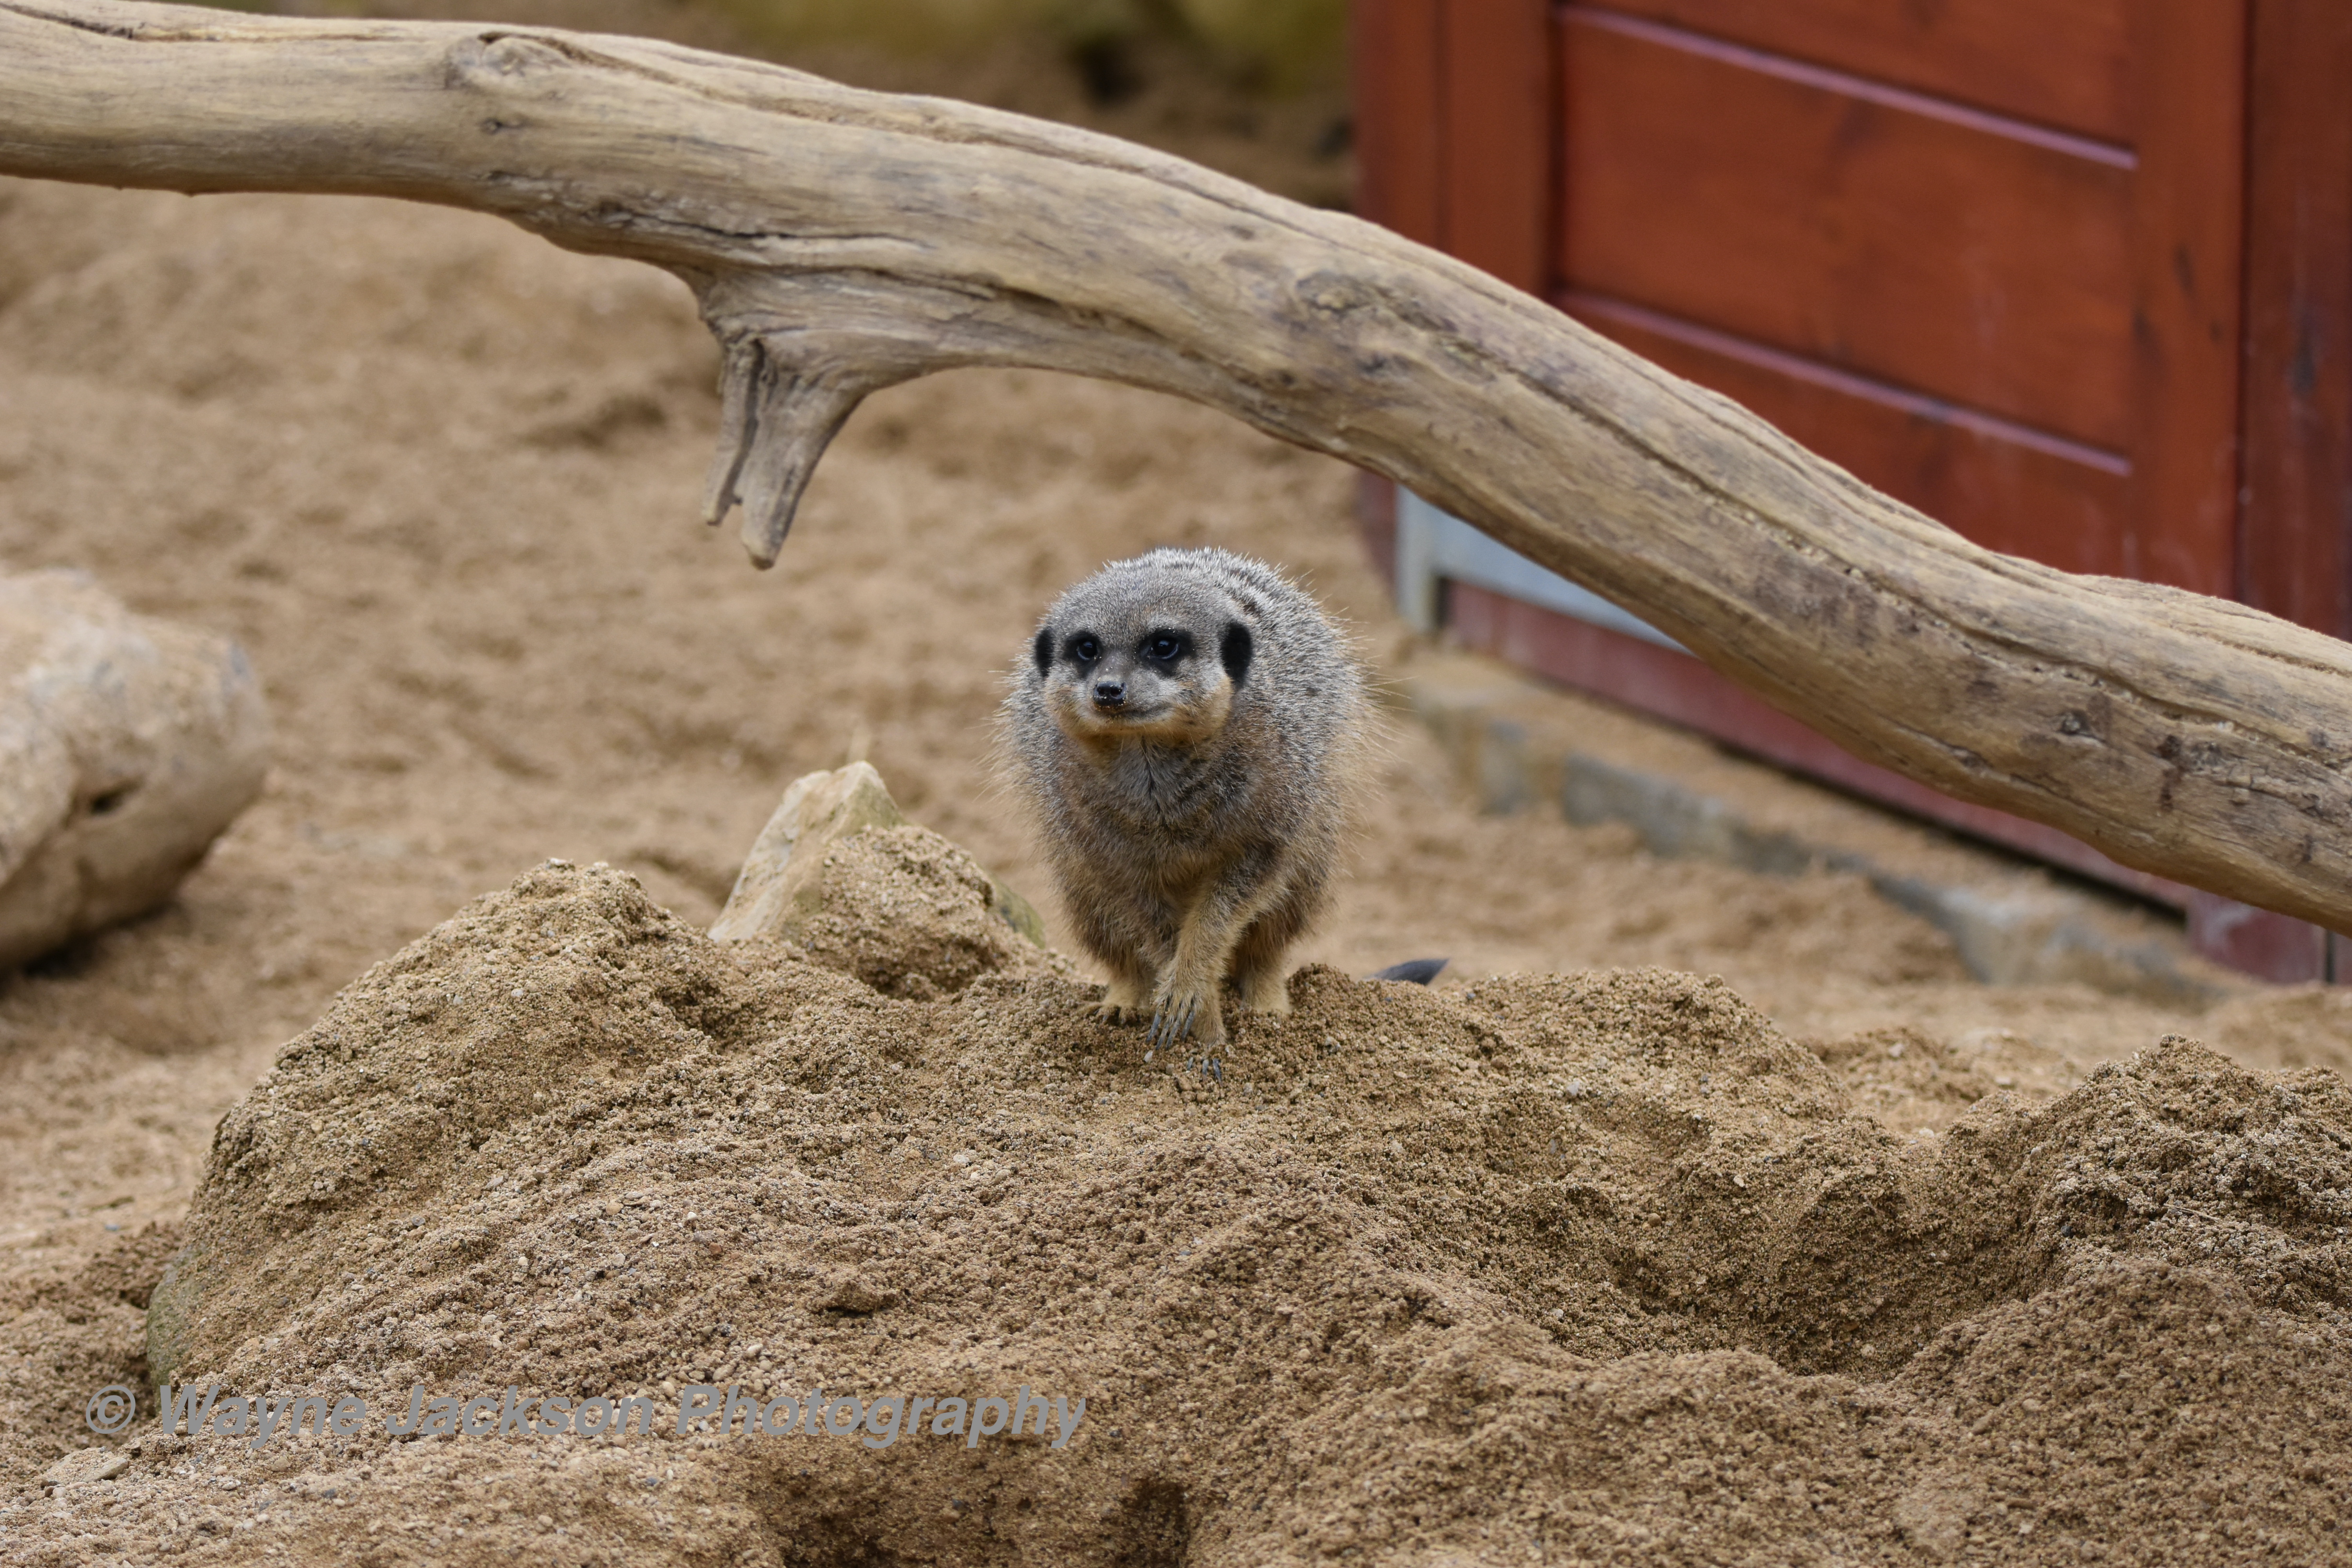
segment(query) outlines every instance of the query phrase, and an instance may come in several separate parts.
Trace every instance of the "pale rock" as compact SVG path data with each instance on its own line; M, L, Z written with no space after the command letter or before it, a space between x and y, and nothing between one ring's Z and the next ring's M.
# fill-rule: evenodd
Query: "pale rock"
M81 573L47 571L0 579L0 967L14 967L164 901L229 824L259 793L268 761L269 725L258 681L241 650L225 637L133 615Z
M118 1477L130 1468L132 1458L127 1453L100 1447L95 1447L68 1453L46 1469L39 1478L44 1486L55 1488L80 1485Z
M1045 948L1043 923L1028 902L946 838L908 822L874 767L861 761L838 770L808 774L792 784L748 856L729 901L709 933L718 941L780 941L890 994L919 999L958 990L981 973L1022 965Z

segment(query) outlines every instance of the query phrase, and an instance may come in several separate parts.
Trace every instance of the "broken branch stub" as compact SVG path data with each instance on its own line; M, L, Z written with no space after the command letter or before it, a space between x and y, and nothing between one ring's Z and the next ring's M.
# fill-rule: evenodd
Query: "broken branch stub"
M703 510L719 518L740 497L752 556L771 560L819 454L861 396L900 380L960 365L1029 365L1117 380L1209 403L1278 437L1382 473L1667 631L1722 671L1860 753L1941 790L2065 829L2126 864L2352 931L2352 647L2251 610L2160 587L2078 577L1985 551L1860 483L1726 400L1687 384L1480 272L1349 216L1303 208L1178 160L1091 133L943 100L866 94L782 68L648 42L501 26L270 18L103 0L0 0L0 173L184 190L296 190L403 196L495 212L569 247L652 261L685 279L728 353L727 416Z
M729 345L721 366L721 434L706 485L702 514L706 523L716 527L739 502L743 511L740 538L753 564L765 570L776 561L807 484L824 449L866 396L902 378L851 364L818 371L781 360L764 339L753 338Z

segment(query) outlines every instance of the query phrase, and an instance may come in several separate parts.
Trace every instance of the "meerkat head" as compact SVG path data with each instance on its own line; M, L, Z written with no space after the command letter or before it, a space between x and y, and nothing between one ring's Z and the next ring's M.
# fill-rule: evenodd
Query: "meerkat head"
M1082 742L1104 743L1134 738L1183 745L1209 739L1223 730L1237 691L1247 679L1255 643L1237 606L1212 582L1193 574L1155 568L1153 556L1115 564L1063 595L1036 633L1032 655L1047 709L1064 731Z

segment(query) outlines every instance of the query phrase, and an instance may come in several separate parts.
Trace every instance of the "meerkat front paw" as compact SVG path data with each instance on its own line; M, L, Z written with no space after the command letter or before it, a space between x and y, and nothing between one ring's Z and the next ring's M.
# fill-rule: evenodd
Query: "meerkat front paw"
M1117 976L1107 985L1105 995L1093 1006L1097 1016L1112 1023L1140 1022L1146 1016L1148 1006L1145 987L1131 978Z
M1218 1000L1213 989L1171 992L1159 1000L1146 1040L1155 1048L1171 1045L1190 1035L1203 1046L1223 1045L1226 1037Z

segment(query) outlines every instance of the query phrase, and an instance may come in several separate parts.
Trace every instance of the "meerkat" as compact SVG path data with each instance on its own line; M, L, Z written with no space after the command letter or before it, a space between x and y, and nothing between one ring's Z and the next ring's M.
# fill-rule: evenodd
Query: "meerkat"
M1277 1016L1289 1012L1285 954L1325 904L1339 848L1353 772L1369 721L1365 679L1342 635L1308 595L1266 565L1220 549L1160 549L1111 565L1064 593L1046 612L1005 706L1008 751L1034 808L1049 858L1080 942L1111 976L1097 1012L1117 1022L1150 1016L1152 1047L1192 1036L1208 1045L1226 1038L1218 988L1230 976L1242 1006Z

